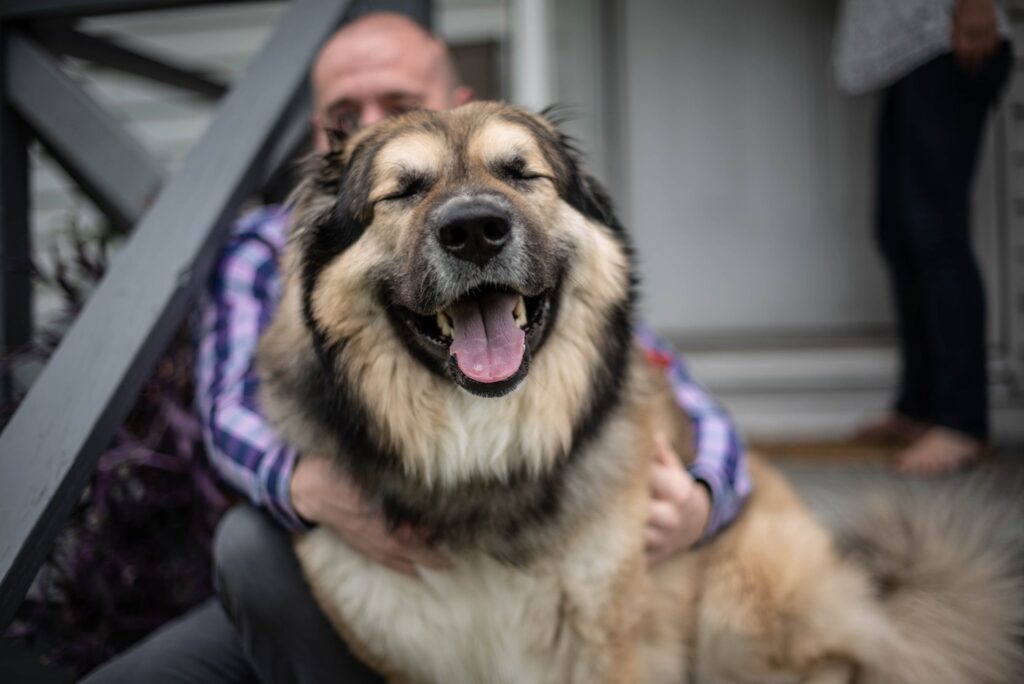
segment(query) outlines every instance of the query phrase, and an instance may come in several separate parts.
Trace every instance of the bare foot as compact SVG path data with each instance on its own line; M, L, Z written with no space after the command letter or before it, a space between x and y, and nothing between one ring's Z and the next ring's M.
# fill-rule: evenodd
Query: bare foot
M888 412L860 425L856 430L854 436L855 441L868 444L908 444L916 440L924 434L929 428L927 424L910 418L896 412Z
M937 426L929 429L909 447L897 455L895 461L895 470L902 475L928 477L950 474L970 468L978 464L987 453L986 444L965 433Z

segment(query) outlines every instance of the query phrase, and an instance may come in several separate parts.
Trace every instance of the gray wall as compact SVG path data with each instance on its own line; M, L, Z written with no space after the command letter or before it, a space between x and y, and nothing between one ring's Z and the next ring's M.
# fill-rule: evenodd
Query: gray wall
M848 98L832 84L830 55L836 0L563 0L554 12L556 95L583 113L571 126L614 195L639 246L646 317L683 347L698 377L715 391L749 434L773 437L846 435L859 420L889 405L897 373L889 290L871 232L873 136L878 97ZM988 291L991 392L996 437L1024 440L1024 159L1024 76L1018 74L990 125L975 192L974 241ZM1024 47L1024 0L1003 0L1017 35L1016 45Z
M638 240L645 279L646 308L653 323L686 339L713 339L729 344L764 338L858 338L877 336L890 327L889 289L873 241L870 224L873 127L877 102L871 97L847 98L834 87L829 59L835 3L818 0L737 0L657 2L642 0L623 3L622 180L621 199ZM986 156L975 237L998 309L997 219L992 189L994 158Z

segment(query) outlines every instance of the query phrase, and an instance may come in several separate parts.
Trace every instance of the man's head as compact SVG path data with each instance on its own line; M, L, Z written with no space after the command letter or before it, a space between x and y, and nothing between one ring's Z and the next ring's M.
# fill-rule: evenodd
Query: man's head
M392 115L413 109L449 109L472 100L472 90L460 84L457 73L446 46L413 21L399 14L379 13L366 16L341 28L321 49L312 70L314 148L320 152L328 147L326 129L336 129L349 133Z

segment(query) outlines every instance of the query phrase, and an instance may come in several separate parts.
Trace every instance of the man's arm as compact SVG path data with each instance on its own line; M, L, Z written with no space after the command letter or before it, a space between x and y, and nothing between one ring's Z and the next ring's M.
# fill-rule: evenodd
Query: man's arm
M277 246L272 237L285 229L271 223L285 221L283 214L262 210L242 219L222 252L200 307L196 369L196 400L209 459L224 480L257 506L268 510L286 528L296 530L306 527L291 503L289 488L297 455L263 419L258 406L258 383L253 362L259 337L268 323L279 298L280 283L277 270Z
M678 404L690 417L693 424L696 454L693 462L685 472L664 439L658 438L659 451L652 465L652 522L647 533L654 561L712 537L735 518L751 489L742 440L730 417L690 374L683 360L668 343L657 337L651 329L639 324L636 329L637 338L650 359L663 369L671 384ZM703 488L710 499L705 521L699 520L703 511L699 500L704 494ZM702 524L694 528L689 516L696 517Z

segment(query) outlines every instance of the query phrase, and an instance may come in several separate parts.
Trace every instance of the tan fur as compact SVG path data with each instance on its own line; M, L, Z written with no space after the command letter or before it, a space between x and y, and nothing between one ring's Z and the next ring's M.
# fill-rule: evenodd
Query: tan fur
M877 594L867 565L839 558L832 540L778 472L752 454L749 461L755 489L739 519L713 542L648 569L643 559L643 530L649 506L648 471L656 431L665 432L687 462L693 458L689 419L678 410L664 377L633 348L625 365L622 398L594 438L573 457L580 466L564 475L562 514L540 537L541 555L517 566L473 548L453 550L448 571L423 570L421 580L399 575L361 556L325 527L296 539L296 551L318 601L354 651L394 683L529 682L836 684L860 681L923 684L957 658L997 657L986 682L1012 684L1015 661L972 641L955 658L936 651L930 668L906 669L943 641L916 615L915 634ZM574 420L589 406L595 381L589 374L604 354L603 325L626 297L631 266L625 247L608 226L577 211L562 200L564 171L550 155L552 125L536 118L536 130L522 123L525 113L486 103L445 115L410 115L366 133L321 163L320 173L330 178L330 163L349 165L349 190L358 184L373 206L352 205L369 226L362 236L321 270L311 288L312 317L328 343L340 343L336 372L362 400L375 441L395 453L407 478L451 489L476 478L544 477L572 448ZM407 351L382 312L376 292L380 275L415 273L430 207L450 193L502 192L528 224L543 226L537 244L567 260L558 318L520 389L499 398L478 398L424 367ZM331 207L330 195L309 179L296 196L294 247L285 264L286 288L277 315L261 346L266 412L302 453L335 456L339 448L316 420L302 412L296 387L315 352L302 312L300 259L303 237ZM553 176L513 192L487 169L510 150L523 156L531 171ZM380 202L399 187L401 172L413 168L433 174L436 181L416 203ZM985 635L1003 649L1008 628L1019 615L1014 607ZM442 123L449 137L464 140L466 159L454 159L437 131ZM995 561L968 586L1001 581L1006 566ZM371 161L356 159L358 147L379 144ZM958 557L952 565L967 572L971 560ZM452 181L459 162L468 175ZM914 613L912 600L899 610Z

